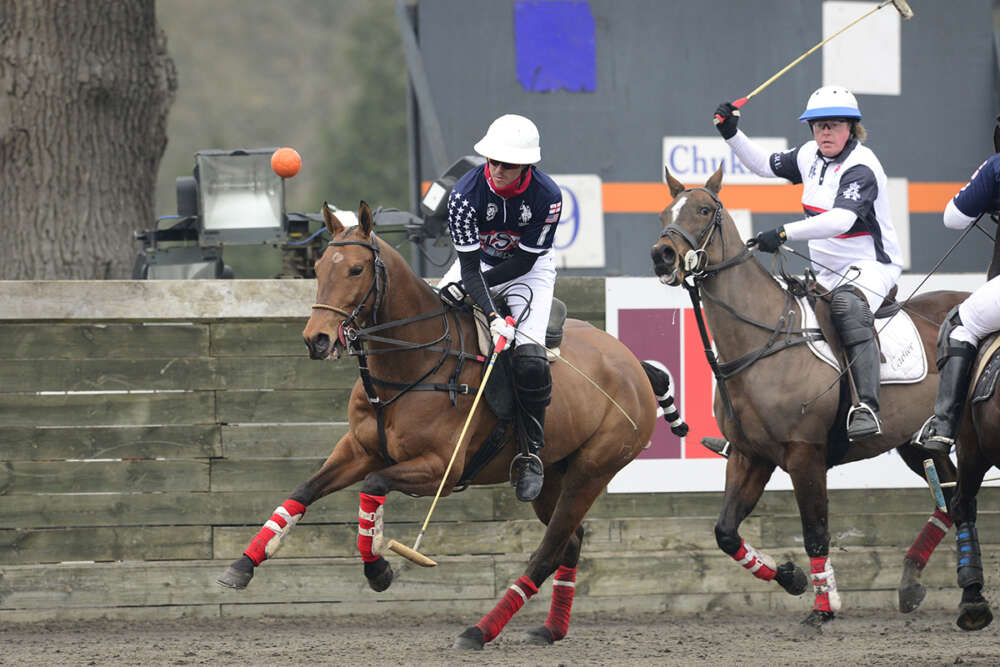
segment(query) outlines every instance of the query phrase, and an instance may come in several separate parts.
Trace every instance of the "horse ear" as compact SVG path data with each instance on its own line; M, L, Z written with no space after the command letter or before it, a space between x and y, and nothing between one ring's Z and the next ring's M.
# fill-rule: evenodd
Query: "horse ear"
M341 221L337 218L328 202L324 202L322 212L325 226L332 236L342 232L345 228Z
M371 234L374 227L374 224L372 212L368 204L363 199L360 203L358 215L358 219L361 230L366 236Z
M716 172L706 181L705 187L717 195L720 192L721 188L723 173L723 168L721 164Z
M681 183L670 174L669 170L666 166L664 167L665 177L672 197L676 197L681 192L685 189L684 185Z

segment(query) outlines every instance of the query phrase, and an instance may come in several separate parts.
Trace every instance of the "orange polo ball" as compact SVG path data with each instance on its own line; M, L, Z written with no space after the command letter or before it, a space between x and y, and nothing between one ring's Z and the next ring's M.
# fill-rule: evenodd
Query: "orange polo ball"
M270 163L272 168L276 174L283 178L290 178L296 175L302 167L302 160L297 151L289 147L283 147L276 150L272 155Z

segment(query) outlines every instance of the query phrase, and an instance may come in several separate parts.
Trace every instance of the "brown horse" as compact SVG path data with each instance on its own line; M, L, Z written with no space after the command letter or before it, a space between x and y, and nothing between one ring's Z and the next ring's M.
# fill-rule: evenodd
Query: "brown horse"
M992 395L985 391L981 401L978 397L977 384L974 380L970 385L966 409L959 430L956 447L958 466L958 478L950 508L956 525L958 554L957 584L963 589L956 625L967 631L982 629L989 625L993 618L989 603L982 595L984 581L979 539L976 528L977 510L977 495L987 471L994 466L1000 467L1000 447L995 436L1000 430L1000 397L994 388ZM997 334L983 341L974 368L982 370L998 363Z
M362 479L358 544L369 585L379 592L392 582L392 569L380 552L383 503L390 490L423 496L434 495L443 478L484 369L471 312L443 308L439 295L411 270L402 256L374 234L372 212L362 201L357 226L346 229L325 205L323 213L332 241L316 265L317 302L303 333L312 359L339 358L344 351L358 356L361 375L353 389L349 405L349 429L317 473L295 490L218 582L225 586L243 589L252 578L254 567L272 554L310 503ZM552 364L553 391L545 425L544 486L532 508L547 527L540 545L531 556L524 575L513 584L493 610L459 636L455 647L482 649L550 575L556 574L551 611L544 625L528 633L528 641L547 643L563 638L567 630L583 533L581 520L616 472L632 460L651 439L658 403L645 368L620 341L583 321L567 320L560 359ZM451 493L499 421L491 411L481 407L474 413L462 450L445 482L443 496ZM471 478L473 485L506 482L516 447L514 436L503 433L502 449Z
M816 626L834 617L840 602L830 561L826 475L827 466L873 457L895 447L912 470L923 477L922 453L906 443L933 408L938 375L933 374L916 384L893 384L882 387L883 434L850 445L845 456L837 456L830 434L841 406L838 391L823 391L838 384L838 372L816 358L805 345L784 346L785 331L795 327L786 291L750 253L718 197L722 181L721 167L703 187L688 190L667 172L667 179L673 202L659 215L665 229L651 251L655 272L666 285L682 285L688 278L688 288L705 297L704 314L720 359L736 361L737 369L722 376L715 399L715 410L721 431L731 444L726 473L724 502L715 530L718 546L760 579L775 580L791 594L802 594L808 585L804 572L791 561L780 565L745 542L738 533L739 526L755 506L776 466L788 472L800 513L815 594L814 608L805 621ZM900 611L912 611L922 600L925 592L918 578L931 552L951 525L951 518L939 509L930 519L904 558L904 575L899 589ZM928 359L935 359L937 326L949 309L964 298L965 293L935 292L910 300L906 307L914 317ZM954 467L946 457L934 458L942 478L954 479Z

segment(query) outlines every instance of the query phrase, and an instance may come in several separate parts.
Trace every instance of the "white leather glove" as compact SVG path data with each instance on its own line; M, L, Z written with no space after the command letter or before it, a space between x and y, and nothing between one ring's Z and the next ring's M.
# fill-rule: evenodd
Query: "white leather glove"
M515 328L513 324L513 318L509 318L509 322L498 316L494 316L490 323L490 329L494 346L497 346L500 338L504 339L506 344L512 341L515 335Z

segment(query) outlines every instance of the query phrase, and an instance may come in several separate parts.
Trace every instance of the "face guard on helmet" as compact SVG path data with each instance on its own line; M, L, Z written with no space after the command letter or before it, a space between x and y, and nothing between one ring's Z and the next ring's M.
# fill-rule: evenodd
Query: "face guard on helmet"
M841 86L825 86L818 89L809 97L805 111L800 115L799 120L806 122L819 119L832 118L840 118L860 120L862 116L855 96L848 90Z
M496 161L520 165L535 164L541 160L539 133L534 123L526 117L508 113L496 119L489 127L485 136L474 145L474 150L484 157Z

